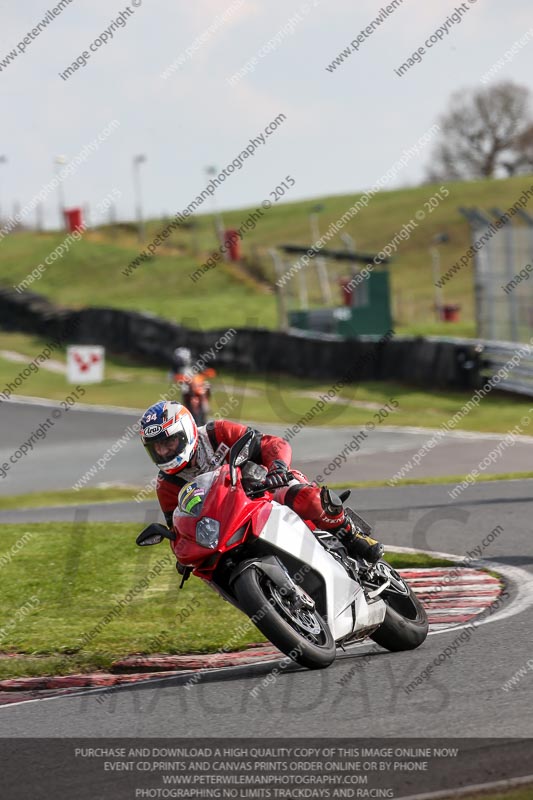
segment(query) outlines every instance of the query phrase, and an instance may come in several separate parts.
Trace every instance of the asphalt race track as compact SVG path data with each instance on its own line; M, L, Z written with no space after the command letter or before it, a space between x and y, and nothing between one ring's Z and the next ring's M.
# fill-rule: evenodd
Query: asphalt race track
M2 439L0 443L0 466L6 462L9 466L6 476L0 479L0 496L32 491L70 488L95 466L95 473L85 486L120 483L142 486L154 476L154 470L135 434L128 435L127 430L140 418L137 413L78 406L61 416L47 432L44 439L34 440L33 450L11 463L10 458L52 414L58 405L44 401L40 403L4 402L0 404ZM336 483L353 480L389 480L424 445L430 434L422 429L410 429L379 426L359 443L360 451L354 450L343 459L339 454L359 431L354 428L305 428L291 439L294 455L294 463L312 479L321 474L326 482ZM462 433L445 435L406 476L415 477L467 474L504 438L498 435ZM485 472L529 471L533 462L533 437L518 437L514 446L502 450L501 455ZM118 451L98 469L98 462L116 442ZM260 425L266 433L284 434L285 426ZM329 465L337 456L341 465L336 468Z
M502 753L502 763L516 757L521 737L533 737L533 670L529 670L514 688L506 692L503 685L533 657L531 647L533 591L533 500L530 480L481 484L466 490L455 502L449 498L446 486L422 486L354 491L351 503L373 524L381 540L391 545L464 555L475 549L498 524L504 529L480 554L505 576L507 598L488 620L460 642L461 628L431 635L419 651L393 654L372 644L353 647L325 671L311 672L291 666L282 670L275 681L262 685L274 664L224 669L205 675L195 685L184 688L190 676L161 679L151 683L8 705L0 709L0 737L133 737L212 736L237 737L299 736L430 737L509 737L515 740ZM136 417L120 414L72 411L34 451L33 456L22 459L1 486L2 493L70 486ZM142 504L120 503L97 507L3 512L0 520L73 519L82 512L91 519L132 520L132 543L140 521L157 512L153 502ZM47 412L42 406L3 404L0 413L3 422L2 461ZM139 444L133 439L109 464L97 481L139 482L149 479L153 473ZM331 457L353 431L330 431L303 431L295 441L296 461L306 469L319 463L319 450ZM403 459L421 444L409 442L411 434L399 431L394 437L380 430L372 441L373 452L350 458L353 475L361 473L360 459L385 465L392 454L378 449L379 441L397 449ZM489 447L492 440L455 440L455 471L460 472L472 459L472 447ZM406 688L435 659L440 662L428 678L409 692ZM520 446L525 454L533 446L526 441L512 449L514 458ZM439 657L452 641L456 646L452 655ZM255 697L249 693L260 685Z

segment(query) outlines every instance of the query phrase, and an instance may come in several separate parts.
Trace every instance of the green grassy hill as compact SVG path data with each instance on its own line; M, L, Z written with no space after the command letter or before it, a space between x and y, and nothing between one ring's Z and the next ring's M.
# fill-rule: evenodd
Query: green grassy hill
M361 195L345 195L274 205L245 236L243 250L246 260L242 266L219 264L194 283L189 277L216 247L212 216L197 216L194 232L190 228L174 231L151 260L143 262L129 278L121 273L140 251L131 225L92 230L63 257L47 268L44 274L28 288L67 306L103 305L151 311L166 318L203 328L249 324L272 327L276 324L276 299L268 284L273 282L273 270L267 248L287 242L310 244L308 212L319 200L325 208L320 217L321 232L340 217ZM509 179L447 184L450 196L422 221L409 240L402 242L391 267L396 322L398 332L445 333L452 335L474 335L472 269L465 267L444 289L445 302L459 302L463 308L460 324L434 323L434 299L428 246L435 233L448 232L451 242L441 248L443 273L470 247L468 227L456 208L462 205L510 207L533 180L528 176ZM389 242L440 187L426 186L380 193L343 230L355 238L358 251L376 252ZM0 243L0 284L10 286L20 283L63 240L64 234L23 232L10 235ZM253 208L223 213L226 227L239 227ZM159 232L166 221L154 220L147 224L147 242ZM328 246L343 248L339 237Z

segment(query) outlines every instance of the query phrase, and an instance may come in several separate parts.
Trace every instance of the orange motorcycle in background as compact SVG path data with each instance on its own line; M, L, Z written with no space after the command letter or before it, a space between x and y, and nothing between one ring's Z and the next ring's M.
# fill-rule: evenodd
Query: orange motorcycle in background
M212 368L208 368L200 373L195 373L187 371L176 373L174 377L175 382L180 385L182 396L182 403L192 414L197 426L201 426L205 424L209 415L210 409L209 401L211 396L211 385L208 381L216 376L216 371Z

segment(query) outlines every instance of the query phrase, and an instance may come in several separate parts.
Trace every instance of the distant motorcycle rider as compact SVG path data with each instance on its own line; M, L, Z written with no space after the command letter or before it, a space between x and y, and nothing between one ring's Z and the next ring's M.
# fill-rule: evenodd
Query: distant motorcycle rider
M185 372L191 368L192 358L190 349L185 347L179 347L174 350L172 360L172 370L174 375Z
M197 367L193 368L192 364L191 351L185 347L180 347L175 349L172 362L172 371L173 381L179 384L181 391L181 402L191 413L197 425L205 424L209 411L209 401L211 397L211 386L209 379L215 377L216 371L212 368L208 368L201 371Z
M380 543L359 531L346 513L339 497L327 488L310 483L304 474L291 468L292 450L288 442L279 437L266 434L241 424L227 420L212 421L198 428L190 412L182 404L172 401L161 401L149 407L142 416L140 433L142 442L149 456L160 470L156 486L157 496L168 526L172 526L173 513L178 504L178 496L181 488L198 475L214 469L227 461L230 447L251 429L255 432L250 451L250 460L265 467L268 471L263 483L273 494L274 500L291 508L303 519L309 521L321 529L335 534L344 545L350 557L361 557L373 564L382 556L384 549Z

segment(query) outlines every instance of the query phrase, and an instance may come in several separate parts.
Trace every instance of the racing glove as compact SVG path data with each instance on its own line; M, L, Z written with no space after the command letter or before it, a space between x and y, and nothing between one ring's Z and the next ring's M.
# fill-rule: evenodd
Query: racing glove
M269 469L264 482L265 487L270 490L279 488L287 485L292 476L286 463L280 459L275 459Z

